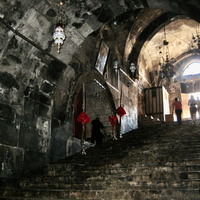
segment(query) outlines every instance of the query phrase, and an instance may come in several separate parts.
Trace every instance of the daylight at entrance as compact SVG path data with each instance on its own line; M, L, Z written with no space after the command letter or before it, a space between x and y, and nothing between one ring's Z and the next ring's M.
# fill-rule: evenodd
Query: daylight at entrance
M186 69L184 71L183 76L195 75L200 74L200 62L194 62L192 63L186 67Z

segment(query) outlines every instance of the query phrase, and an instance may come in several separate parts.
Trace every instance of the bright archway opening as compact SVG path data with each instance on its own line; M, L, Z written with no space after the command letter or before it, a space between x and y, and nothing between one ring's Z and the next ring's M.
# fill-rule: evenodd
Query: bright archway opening
M193 95L196 101L198 97L200 100L200 92L196 92L194 93L187 93L189 94L185 93L181 93L182 110L182 118L185 119L190 119L190 107L188 105L188 100L190 99L191 95ZM200 115L197 111L196 115L197 119L200 119Z
M185 68L185 69L183 73L183 77L187 82L187 83L192 81L193 82L193 91L194 89L194 83L193 81L197 81L199 79L200 71L200 62L194 62L190 64ZM182 118L185 119L190 119L190 109L188 105L188 101L192 94L194 97L196 101L198 97L200 100L200 92L190 92L188 93L181 93L182 110L183 110L182 114ZM200 115L197 111L196 115L197 119L200 119ZM189 87L188 85L187 87Z
M200 73L200 62L194 62L192 63L186 67L183 73L183 77L195 75L199 75Z

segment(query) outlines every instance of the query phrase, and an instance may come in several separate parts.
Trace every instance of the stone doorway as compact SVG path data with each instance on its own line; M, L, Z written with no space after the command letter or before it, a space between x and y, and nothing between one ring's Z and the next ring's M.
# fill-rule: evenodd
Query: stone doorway
M93 120L97 117L99 117L105 128L107 134L110 134L111 129L111 125L109 120L109 116L113 114L111 106L107 97L107 92L106 88L97 80L95 79L91 81L90 81L85 84L86 100L86 112L90 117L91 121ZM86 125L87 135L88 139L90 139L91 135L89 124Z
M99 117L105 128L107 135L111 134L111 124L109 120L109 116L114 115L112 107L109 99L108 96L106 88L105 88L98 80L94 79L84 83L84 88L85 94L83 94L83 87L80 91L79 90L74 108L73 130L73 131L76 138L81 139L81 134L82 130L81 123L77 122L77 118L79 115L83 110L83 95L85 96L85 110L86 114L90 117L90 121L91 121L97 117ZM86 134L84 139L90 141L91 135L91 131L90 123L86 123Z
M188 100L189 100L191 95L193 95L196 101L198 96L200 99L200 92L196 92L194 93L181 93L182 111L183 109L182 118L186 120L190 119L190 110L188 104ZM197 111L196 115L197 119L200 119L200 116ZM176 118L177 117L173 118L176 119Z

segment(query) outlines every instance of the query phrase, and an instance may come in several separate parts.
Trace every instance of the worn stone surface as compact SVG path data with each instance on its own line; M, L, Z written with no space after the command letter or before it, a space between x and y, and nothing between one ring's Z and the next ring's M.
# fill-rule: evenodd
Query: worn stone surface
M120 104L121 86L123 86L122 104L127 113L122 119L122 134L138 127L138 115L144 115L144 98L143 89L161 84L165 86L169 93L171 103L175 96L180 96L180 84L182 80L182 72L188 63L199 58L192 55L200 52L190 49L191 37L198 28L200 5L198 1L169 1L165 0L157 1L147 0L137 1L127 0L113 1L90 0L78 1L64 1L64 12L62 17L66 38L61 48L61 53L57 54L57 48L52 37L58 13L59 5L54 1L0 1L0 110L0 143L1 149L0 166L4 166L0 176L9 176L23 171L27 172L49 162L77 152L79 148L78 142L72 139L74 122L74 111L78 96L84 84L88 86L86 97L87 109L91 118L100 115L110 135L111 126L108 120L109 115L114 115L116 109ZM164 36L163 31L164 25L166 29L169 51L176 69L176 74L179 78L177 84L161 80L155 73L155 69L160 70L158 65L160 58L159 49L161 45L164 56L163 42ZM109 51L104 74L100 74L95 68L100 45L103 40L108 45ZM94 89L98 89L91 84L95 79L104 86L106 92L97 91L98 97L94 97ZM137 68L135 73L131 73L129 67L131 61L135 62ZM113 67L114 60L118 60L120 70L116 73ZM102 191L91 192L91 196L103 196ZM132 196L141 198L140 192L134 192ZM119 191L116 197L124 198ZM78 194L70 193L71 197Z
M125 134L123 138L116 141L110 140L102 145L86 149L86 156L79 153L33 171L27 176L18 181L15 180L15 186L10 183L10 188L0 188L0 198L19 198L24 199L28 198L65 199L121 199L167 199L199 199L199 132L199 120L195 126L189 121L184 121L182 126L179 126L175 123L168 123L145 125L135 130ZM1 179L2 182L9 184L5 179Z

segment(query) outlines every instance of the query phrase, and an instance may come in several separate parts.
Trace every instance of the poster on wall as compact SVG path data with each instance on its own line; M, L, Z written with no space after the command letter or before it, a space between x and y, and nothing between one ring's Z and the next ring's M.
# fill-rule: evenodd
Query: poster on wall
M108 55L109 49L109 48L104 41L102 41L100 47L97 59L95 66L95 67L103 76L104 72L104 71Z

